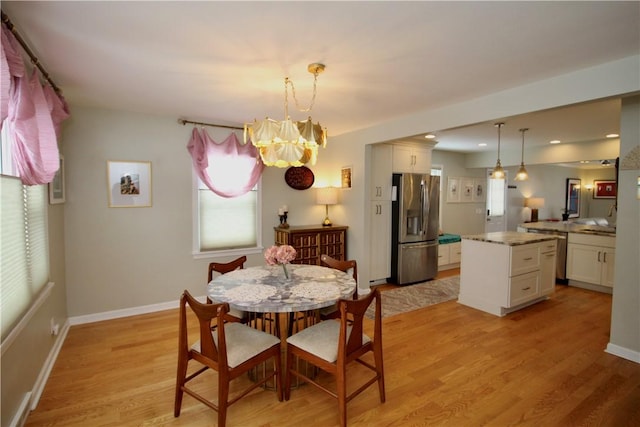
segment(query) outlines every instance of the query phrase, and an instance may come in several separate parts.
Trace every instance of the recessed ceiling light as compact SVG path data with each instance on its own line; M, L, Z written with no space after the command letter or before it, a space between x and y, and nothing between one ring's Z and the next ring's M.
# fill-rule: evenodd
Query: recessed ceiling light
M425 138L430 139L434 139L436 136L435 135L430 133L430 134L425 135Z
M487 143L479 143L478 145L479 147L483 147L487 146Z
M552 140L548 142L551 144L558 144L562 142L559 140Z
M615 138L619 137L619 134L613 133L611 133L606 135L607 138Z

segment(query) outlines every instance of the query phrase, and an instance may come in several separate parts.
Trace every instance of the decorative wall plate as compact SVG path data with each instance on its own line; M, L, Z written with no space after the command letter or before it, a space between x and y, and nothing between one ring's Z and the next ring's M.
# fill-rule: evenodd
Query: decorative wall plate
M298 167L290 167L285 173L285 180L288 185L292 188L298 190L304 190L309 188L313 185L315 178L313 172L308 168L304 166Z

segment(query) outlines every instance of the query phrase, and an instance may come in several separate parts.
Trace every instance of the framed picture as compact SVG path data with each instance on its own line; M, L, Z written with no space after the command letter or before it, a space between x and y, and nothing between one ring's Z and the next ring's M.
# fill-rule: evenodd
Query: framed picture
M351 189L352 187L352 166L345 166L341 168L341 188L344 189Z
M107 178L109 207L152 207L151 162L125 161L107 161Z
M581 180L579 179L567 178L566 196L566 200L565 211L568 215L568 218L576 218L580 216L580 212Z
M474 179L474 189L472 197L473 198L473 202L484 202L485 200L485 191L486 179L482 178L478 179Z
M469 178L463 178L461 181L461 187L462 191L460 195L460 202L473 202L474 184L474 180Z
M460 202L460 180L457 178L448 177L447 196L447 202Z
M616 181L610 180L594 180L594 184L593 199L615 199L617 194L617 188Z
M60 154L59 159L59 169L56 173L54 177L52 182L48 184L49 196L49 204L60 204L65 202L65 187L64 164L64 156Z

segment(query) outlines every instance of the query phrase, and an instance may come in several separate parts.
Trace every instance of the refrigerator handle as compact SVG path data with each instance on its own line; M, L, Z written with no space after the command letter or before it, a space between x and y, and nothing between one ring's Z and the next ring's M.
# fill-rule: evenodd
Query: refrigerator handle
M425 234L425 231L423 227L424 225L424 215L425 193L425 184L424 180L421 180L420 197L420 214L419 218L420 230L420 234L423 235Z

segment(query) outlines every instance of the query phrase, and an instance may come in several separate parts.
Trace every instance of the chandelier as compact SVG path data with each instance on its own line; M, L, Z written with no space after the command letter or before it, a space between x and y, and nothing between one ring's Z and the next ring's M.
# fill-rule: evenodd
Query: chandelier
M267 117L263 120L244 124L244 139L246 144L248 136L253 145L257 147L263 163L267 166L285 167L292 166L301 166L307 163L315 164L319 146L326 147L326 128L323 129L319 123L313 123L311 117L302 121L292 121L288 113L288 90L289 84L298 110L302 112L310 112L315 102L317 81L318 75L325 70L325 64L313 63L308 65L308 71L314 75L313 92L312 99L308 108L300 110L293 82L286 76L284 81L285 85L284 120L280 121L274 120Z

